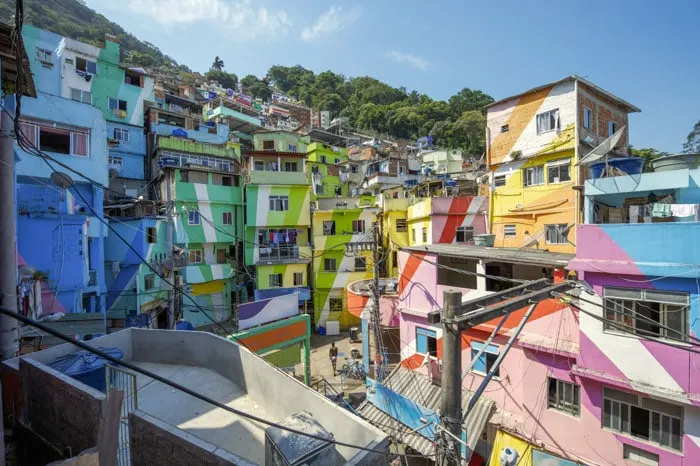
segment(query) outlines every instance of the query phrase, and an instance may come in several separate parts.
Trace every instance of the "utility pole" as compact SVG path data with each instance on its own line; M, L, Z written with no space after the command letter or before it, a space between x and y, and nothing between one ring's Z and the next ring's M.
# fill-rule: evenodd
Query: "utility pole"
M2 137L0 145L0 188L4 192L0 198L0 213L3 219L0 223L0 244L3 249L0 258L0 307L17 311L17 287L16 283L17 273L16 253L15 220L14 138L13 123L7 112L2 112L2 116L0 121ZM19 335L17 321L10 317L2 315L0 319L0 359L4 360L16 357L19 352Z
M460 330L455 324L454 319L461 308L461 293L454 291L444 291L443 296L444 309L442 342L443 348L441 409L440 413L441 423L447 432L451 433L454 437L451 438L440 430L441 459L440 464L444 466L460 465L461 445L453 438L461 438L461 345Z
M173 218L175 214L175 206L172 201L171 180L172 169L168 168L165 171L165 182L167 226L167 246L168 262L171 268L172 280L173 285L168 292L168 329L175 329L176 325L175 312L175 302L177 290L177 277L174 276L175 265L175 261L173 253Z
M372 295L373 300L370 324L373 330L375 354L375 377L380 383L383 379L383 361L381 331L380 299L379 294L379 252L378 227L376 226L372 230L373 238L373 270Z

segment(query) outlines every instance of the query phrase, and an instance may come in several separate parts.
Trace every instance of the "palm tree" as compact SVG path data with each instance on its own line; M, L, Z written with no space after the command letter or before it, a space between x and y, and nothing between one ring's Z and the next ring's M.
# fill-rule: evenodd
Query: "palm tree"
M220 71L223 69L224 65L224 61L218 56L216 56L212 65L211 68L216 70Z

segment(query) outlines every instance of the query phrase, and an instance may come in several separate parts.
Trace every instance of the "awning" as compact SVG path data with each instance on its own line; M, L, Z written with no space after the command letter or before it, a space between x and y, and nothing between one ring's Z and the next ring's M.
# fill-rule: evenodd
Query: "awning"
M381 384L394 393L415 403L428 410L436 413L440 409L442 390L440 386L436 385L425 375L399 365ZM463 425L467 434L466 445L473 451L488 421L496 408L495 401L481 395ZM369 399L358 408L358 413L369 421L374 422L376 426L390 434L395 434L395 429L405 432L415 430L373 404ZM422 435L414 435L404 435L403 442L415 450L425 455L434 454L434 444L433 439ZM466 410L474 392L462 389L462 409Z
M208 282L195 284L191 286L192 295L203 295L223 292L225 288L225 284L223 280L216 280Z

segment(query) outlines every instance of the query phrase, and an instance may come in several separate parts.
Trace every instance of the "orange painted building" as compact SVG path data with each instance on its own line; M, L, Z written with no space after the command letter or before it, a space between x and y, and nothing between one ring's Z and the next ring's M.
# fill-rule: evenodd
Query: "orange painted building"
M575 165L578 160L618 129L626 128L619 145L621 151L625 151L628 143L628 113L641 111L634 106L578 76L570 76L559 81L529 90L524 93L494 102L487 107L487 159L490 175L490 223L497 247L530 247L565 253L575 253L575 225L579 222L582 203L580 188L584 179L583 170Z

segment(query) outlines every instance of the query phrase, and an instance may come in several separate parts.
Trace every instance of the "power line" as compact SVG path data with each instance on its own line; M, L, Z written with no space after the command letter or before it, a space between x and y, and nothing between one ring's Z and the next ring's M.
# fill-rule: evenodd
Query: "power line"
M423 457L423 455L410 455L393 453L331 439L294 429L246 412L237 409L215 400L148 370L140 367L128 361L118 359L81 341L72 338L50 327L21 315L16 312L0 307L0 314L16 319L26 325L31 326L98 356L114 364L128 369L164 384L228 412L281 430L345 447L386 455L395 455L411 457Z
M522 284L526 281L497 276L455 268L434 262L429 260L424 257L419 256L415 251L405 251L410 255L418 259L428 263L436 267L462 274L467 275L480 277L517 284ZM408 248L401 248L401 250L405 250ZM427 254L431 252L426 250Z

